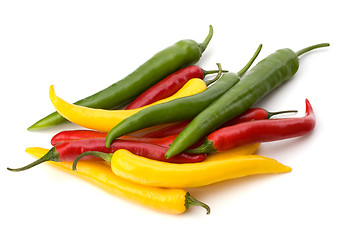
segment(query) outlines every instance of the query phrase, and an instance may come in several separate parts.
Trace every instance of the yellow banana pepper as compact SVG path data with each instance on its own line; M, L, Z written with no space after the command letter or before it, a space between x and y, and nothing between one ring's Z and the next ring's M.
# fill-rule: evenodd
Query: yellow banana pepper
M124 149L120 149L113 155L111 167L116 175L133 182L149 186L179 188L190 188L203 186L230 179L242 177L250 175L269 173L279 173L291 171L291 168L280 163L276 160L257 155L239 155L228 158L224 157L222 153L210 157L206 162L182 164L174 164L152 160L139 156L137 156Z
M170 189L147 186L134 183L121 178L112 173L111 169L105 162L93 161L84 161L79 163L78 167L78 171L72 171L72 162L48 162L48 164L61 170L84 179L93 184L113 194L140 204L162 212L173 214L180 214L185 212L189 207L194 205L204 207L209 214L210 210L208 206L192 197L188 192L182 189ZM26 152L30 154L36 158L40 158L48 152L48 149L34 147L36 148L27 148Z
M257 155L251 155L257 149L258 145L248 145L240 147L229 152L222 152L208 156L206 160L202 162L194 163L177 164L158 161L135 155L124 149L119 149L113 154L109 154L94 152L86 152L80 155L75 161L73 165L74 169L77 162L82 156L91 155L100 157L111 163L111 167L114 174L132 182L148 186L172 188L191 188L204 186L226 180L251 175L269 173L279 173L292 171L290 167L284 165L273 159Z
M55 108L62 116L70 121L83 127L103 132L107 132L110 130L121 121L130 116L140 111L145 108L155 105L171 101L172 100L196 94L201 92L206 89L206 84L200 79L195 78L188 81L178 92L171 96L167 98L163 99L151 104L140 108L127 110L112 110L94 109L68 103L56 95L53 86L50 87L50 98Z

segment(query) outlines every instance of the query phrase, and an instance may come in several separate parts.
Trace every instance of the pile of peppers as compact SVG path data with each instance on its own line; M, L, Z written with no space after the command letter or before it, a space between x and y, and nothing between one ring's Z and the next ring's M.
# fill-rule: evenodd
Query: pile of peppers
M252 108L253 104L295 75L299 67L299 56L314 49L329 46L328 42L314 45L295 52L287 48L278 50L265 58L251 68L262 48L261 44L246 65L236 73L223 70L221 64L217 63L218 69L207 71L195 65L206 49L213 35L213 29L211 25L207 36L201 44L191 40L182 40L157 53L126 77L97 93L71 104L56 95L54 87L50 87L50 100L57 111L39 120L27 129L31 131L49 128L70 121L85 129L62 131L51 137L51 149L33 147L25 150L38 160L23 167L7 169L16 172L23 171L45 162L52 166L82 178L116 195L156 210L173 214L183 214L190 206L201 206L210 214L210 206L192 196L185 188L196 188L235 178L258 174L291 172L291 168L282 164L276 160L255 154L261 143L303 136L311 132L315 128L316 119L313 109L308 99L305 100L306 108L304 117L270 118L280 114L297 112L294 110L272 112L259 108ZM216 74L213 79L206 79L205 75ZM127 107L121 109L122 104Z

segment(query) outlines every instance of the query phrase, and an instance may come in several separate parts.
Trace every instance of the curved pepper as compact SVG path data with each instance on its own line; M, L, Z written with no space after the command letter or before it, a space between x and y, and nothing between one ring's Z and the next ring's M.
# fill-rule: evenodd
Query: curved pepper
M186 150L186 152L195 153L208 153L218 151L225 151L242 145L251 144L259 142L268 142L287 139L302 136L309 133L314 129L316 122L316 118L310 102L306 99L305 101L306 105L306 112L304 117L296 118L289 118L265 120L261 120L239 123L239 124L222 128L213 132L207 136L203 144L196 148Z
M105 143L105 138L85 138L69 141L67 141L57 144L52 148L44 156L37 160L23 167L14 169L15 168L7 168L8 170L13 171L23 171L40 164L48 161L61 162L70 161L74 161L78 155L84 152L91 151L98 151L108 153L113 153L120 149L125 149L137 155L145 157L151 159L160 161L164 161L174 163L189 163L200 162L206 159L206 154L199 154L181 153L169 159L165 159L165 154L168 148L168 143L166 147L146 142L131 140L137 138L130 138L130 140L119 139L115 141L111 144L110 148L106 148ZM175 137L176 136L172 137L172 142Z
M287 113L297 112L296 110L292 110L275 112L270 112L264 109L260 108L251 108L246 111L238 116L222 124L219 128L223 128L224 127L234 125L243 122L251 121L256 120L268 119L278 114ZM148 138L159 138L172 135L176 135L183 131L186 126L192 121L190 120L186 120L188 121L184 121L177 123L172 124L148 133L143 136L143 137Z
M154 85L141 94L132 102L124 109L133 109L141 107L148 105L152 103L168 97L176 93L185 83L191 79L195 78L204 79L206 75L220 72L215 78L211 80L205 81L206 85L213 82L220 77L221 73L226 71L222 71L221 66L217 64L219 66L219 70L206 71L201 68L197 66L189 66L182 69L168 76L164 79Z
M112 167L116 175L133 182L150 186L163 187L189 188L205 186L211 184L235 178L238 178L257 174L290 172L291 168L284 165L273 159L257 155L240 155L229 157L223 152L217 155L211 155L208 160L200 163L174 164L159 162L135 155L123 149L114 153L112 160Z
M200 206L205 208L208 215L210 212L210 208L205 204L197 200L190 195L190 193L182 189L168 189L145 186L130 182L119 177L112 173L109 167L103 162L81 162L78 166L78 171L72 171L72 162L60 162L62 163L49 162L50 165L64 171L81 178L101 188L110 193L153 209L159 211L172 214L179 214L183 213L191 206ZM27 148L26 152L37 158L39 158L46 154L48 150L43 148L36 148Z
M151 106L171 101L172 100L196 94L201 92L206 89L206 84L200 79L195 78L190 80L176 93L170 97L161 100L149 105L140 108L128 110L112 110L94 109L68 103L57 96L56 96L53 85L50 88L50 98L56 110L64 117L70 121L83 127L103 132L107 132L120 122L130 116L142 110Z
M107 134L102 132L95 131L89 130L64 130L66 131L62 131L54 135L51 140L51 145L54 146L61 143L69 141L82 139L87 138L105 138Z
M90 138L106 138L106 133L104 133L92 130L68 130L66 131L62 131L53 136L51 140L51 146L55 146L59 144L71 141ZM144 142L162 146L167 147L171 144L177 135L173 135L159 138L141 137L138 137L125 135L119 138L119 139L135 141Z
M100 157L109 162L110 162L112 170L115 174L127 180L140 184L150 186L176 188L190 188L203 186L230 179L242 177L250 175L269 173L279 173L291 171L291 168L280 163L276 160L257 155L252 155L260 144L254 144L241 147L226 152L222 152L208 156L205 161L198 163L177 164L160 162L137 156L126 150L122 149L117 151L113 154L107 154L99 152L86 152L78 156L73 165L73 169L76 169L77 161L83 157L90 155Z
M127 180L144 185L160 187L190 188L204 186L222 181L251 175L269 173L279 173L291 171L291 168L284 165L273 159L257 155L239 155L230 157L224 152L214 155L209 156L208 160L200 163L176 164L165 163L152 160L132 154L126 150L121 149L113 154L112 160L112 168L115 174Z

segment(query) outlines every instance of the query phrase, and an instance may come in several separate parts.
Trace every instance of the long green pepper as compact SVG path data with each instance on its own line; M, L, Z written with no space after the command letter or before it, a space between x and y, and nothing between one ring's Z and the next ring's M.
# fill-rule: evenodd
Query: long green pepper
M113 84L99 92L76 102L74 104L92 108L109 109L117 108L131 101L153 85L174 72L182 68L196 63L200 58L210 41L213 35L213 30L212 26L209 26L209 33L203 43L199 44L193 40L188 39L179 41L173 45L161 51L156 54L130 74L121 80ZM58 113L54 112L29 127L28 130L37 130L51 127L68 121Z
M237 84L195 117L177 137L172 144L165 155L167 159L183 151L206 135L211 132L223 123L235 117L245 111L257 101L279 86L296 73L299 67L299 56L309 51L317 48L329 46L328 42L311 46L295 52L287 48L278 50L261 61L249 71L247 75Z
M247 71L261 51L262 45L260 45L248 63L237 73L233 73L229 72L224 74L219 80L206 90L198 94L178 99L165 103L157 105L144 109L120 122L120 123L110 130L106 138L106 147L109 148L113 140L125 134L156 125L167 123L171 123L194 118L198 114L224 93L234 86L235 84L239 82L241 76Z

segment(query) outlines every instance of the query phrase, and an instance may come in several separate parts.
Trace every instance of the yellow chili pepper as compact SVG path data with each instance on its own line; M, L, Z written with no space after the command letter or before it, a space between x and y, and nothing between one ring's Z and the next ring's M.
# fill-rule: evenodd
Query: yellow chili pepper
M252 155L260 144L254 144L241 147L228 151L215 154L208 156L206 160L202 162L196 163L176 164L158 161L135 155L125 149L121 149L112 154L96 152L86 152L79 155L72 165L74 170L79 159L87 155L91 155L100 157L111 163L112 171L118 176L135 183L150 186L176 188L190 188L203 186L230 179L242 177L250 175L269 173L291 172L291 168L280 163L276 160L257 155Z
M112 173L111 169L105 162L93 161L84 161L79 163L78 167L78 171L72 171L72 162L48 162L48 164L52 166L76 176L80 177L97 186L113 194L140 204L165 213L178 214L184 213L192 205L204 207L209 215L210 208L205 204L195 199L186 191L182 189L174 189L160 188L136 184L121 178ZM36 158L40 158L47 153L48 149L34 147L36 148L27 148L26 152L32 155Z
M195 78L190 80L176 93L170 97L160 100L156 102L140 108L127 110L112 110L94 109L68 103L56 95L53 86L50 87L50 98L56 110L65 118L74 123L89 129L97 130L103 132L107 132L110 130L121 121L130 116L148 107L159 104L171 101L172 100L196 94L201 92L206 89L206 84L200 79Z

